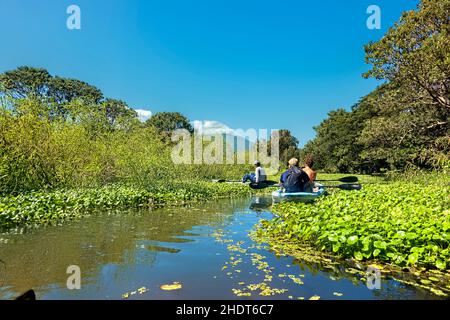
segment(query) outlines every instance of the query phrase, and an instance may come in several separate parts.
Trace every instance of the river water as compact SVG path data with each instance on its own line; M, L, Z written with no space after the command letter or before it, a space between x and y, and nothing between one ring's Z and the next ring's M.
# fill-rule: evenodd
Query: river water
M324 299L435 299L432 294L383 278L380 290L369 290L364 280L337 274L316 264L309 264L290 257L278 257L266 245L256 244L247 235L261 219L271 219L272 215L266 207L264 198L249 199L216 201L188 207L165 208L153 210L131 210L119 213L97 213L77 221L66 222L59 226L45 226L11 230L0 235L0 294L0 299L11 299L31 288L35 290L38 299L264 299L309 299L313 297ZM81 290L71 290L67 289L67 268L74 265L80 268ZM181 283L182 289L170 291L161 290L161 285L170 284Z

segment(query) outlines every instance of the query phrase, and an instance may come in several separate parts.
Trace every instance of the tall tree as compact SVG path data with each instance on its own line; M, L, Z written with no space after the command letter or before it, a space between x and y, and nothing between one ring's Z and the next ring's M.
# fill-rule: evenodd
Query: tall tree
M49 98L58 104L62 104L70 102L76 99L80 99L87 103L92 103L97 104L103 99L103 95L101 91L97 88L85 82L78 80L74 79L64 78L56 76L49 81L49 87L48 94Z
M430 168L440 168L450 165L450 91L450 61L449 57L450 47L450 0L421 0L417 10L404 13L399 22L394 25L381 40L366 45L366 61L373 66L364 76L387 81L383 85L364 98L349 112L342 110L331 112L326 120L316 128L317 134L316 138L307 144L301 154L314 153L320 167L333 171L378 171L382 169L404 169L411 166Z
M284 165L290 159L294 157L299 157L299 151L298 146L299 142L297 138L293 136L290 130L282 129L278 131L279 143L279 148L280 162ZM270 153L271 149L272 138L268 142L268 150Z
M146 125L154 127L158 132L163 134L167 136L172 132L178 129L185 129L192 133L194 131L192 126L187 118L183 115L177 112L161 112L154 114L151 118L146 121Z
M450 0L422 0L417 10L405 12L399 22L394 25L380 41L370 43L365 47L366 53L366 62L372 64L372 68L364 77L374 77L378 79L386 79L392 82L397 82L415 91L422 92L428 95L436 106L448 110L450 106L450 61L449 57L450 47Z
M129 107L124 101L109 98L100 104L100 110L103 111L110 126L114 127L117 125L124 125L129 122L137 119L137 112Z
M42 97L46 96L48 89L48 85L51 79L51 76L46 69L23 66L14 70L8 71L0 75L0 80L2 89L5 90L5 94L17 99L31 97Z
M400 168L410 164L414 165L440 167L449 162L450 128L450 34L450 0L421 0L417 10L405 12L398 23L379 41L366 46L366 61L372 65L372 69L364 75L389 81L389 89L384 95L380 95L377 101L380 111L380 117L370 120L359 141L366 146L364 157L369 158L386 159L393 167Z

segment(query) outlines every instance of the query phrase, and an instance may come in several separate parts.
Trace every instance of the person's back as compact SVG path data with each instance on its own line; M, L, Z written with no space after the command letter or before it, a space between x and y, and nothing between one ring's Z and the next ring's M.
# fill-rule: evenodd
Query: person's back
M280 181L281 184L284 184L286 180L288 175L289 175L289 169L287 170L281 174Z
M305 161L305 166L301 169L308 175L309 179L309 183L305 186L305 191L310 192L315 192L316 188L315 187L315 182L317 174L312 168L314 164L314 162L311 156L308 156Z
M306 166L301 170L305 171L305 172L308 176L311 182L314 182L316 179L317 173L308 166Z
M265 170L261 167L261 163L260 162L256 160L254 163L255 168L255 172L253 173L247 174L246 173L242 179L242 183L247 183L245 182L250 181L252 183L258 183L263 182L267 180L267 176Z
M282 186L284 184L289 173L289 170L290 166L288 161L287 166L287 170L282 173L280 177L280 180L279 181Z
M310 156L308 156L305 161L305 165L302 169L307 173L311 182L314 182L316 179L317 173L312 169L314 164L313 158Z
M303 192L305 191L305 185L310 182L308 175L302 170L295 166L294 166L289 169L288 174L286 178L286 180L283 184L285 191L286 192L290 193Z
M265 171L261 166L257 166L255 170L255 181L256 183L263 182L267 180L267 176Z

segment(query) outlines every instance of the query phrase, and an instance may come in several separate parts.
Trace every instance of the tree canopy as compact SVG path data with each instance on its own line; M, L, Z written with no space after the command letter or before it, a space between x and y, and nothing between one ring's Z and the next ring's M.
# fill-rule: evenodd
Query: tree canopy
M280 129L282 130L278 130L279 146L279 153L280 161L282 165L286 164L288 160L294 157L299 158L299 151L298 146L299 142L297 138L293 136L290 130L284 129ZM268 142L268 149L270 153L271 147L271 138Z
M53 76L45 69L25 66L0 74L0 94L10 98L11 108L14 112L31 111L26 109L31 106L41 117L47 117L52 120L68 120L87 125L93 130L101 131L127 128L138 124L137 112L131 108L123 101L110 98L105 98L101 90L94 86L80 80ZM22 99L35 100L41 102L36 104L30 103L17 103Z
M176 130L181 129L185 129L192 133L194 131L192 126L187 118L183 115L177 112L160 112L154 114L151 118L146 121L146 125L156 128L157 131L163 134L168 134Z
M450 94L449 90L450 86L450 0L422 0L417 10L405 12L398 23L393 26L381 40L369 44L365 47L366 61L372 67L364 76L382 80L386 82L364 98L348 112L342 109L330 112L328 118L315 128L318 135L304 147L302 154L313 153L320 168L332 171L351 171L374 172L389 169L403 170L408 167L429 168L441 168L449 166L450 160Z

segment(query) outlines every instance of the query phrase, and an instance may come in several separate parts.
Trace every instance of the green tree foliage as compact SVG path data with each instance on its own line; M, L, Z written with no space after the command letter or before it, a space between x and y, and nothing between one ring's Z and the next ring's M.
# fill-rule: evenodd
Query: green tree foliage
M46 96L48 89L48 85L51 79L51 75L44 69L28 67L20 67L15 70L6 72L0 76L0 81L6 94L16 99L29 97L33 96L38 97Z
M35 68L26 66L22 66L14 70L8 71L4 73L0 76L0 80L5 94L17 99L20 98L38 98L47 100L49 102L53 102L59 105L71 102L76 99L80 99L87 103L91 103L98 104L103 98L102 92L97 88L80 80L64 78L56 76L51 76L47 70L40 68Z
M396 23L380 41L366 45L366 61L373 66L364 76L386 81L386 83L364 98L349 112L341 110L330 113L328 118L316 128L317 136L314 140L308 143L302 153L314 153L320 168L332 171L355 171L372 172L387 169L403 170L411 167L428 168L443 168L450 164L450 91L450 40L449 33L450 1L424 0L419 4L418 10L405 12L398 23Z
M359 124L354 121L353 114L342 109L329 112L327 119L322 122L319 126L315 128L317 135L316 139L307 143L301 153L301 160L305 159L308 154L313 155L317 167L326 169L330 171L346 172L353 171L354 164L360 161L358 154L359 148L355 143L357 131L355 129Z
M86 103L93 103L97 104L103 99L103 95L101 91L97 88L80 80L57 77L57 76L51 79L48 84L48 92L47 94L50 99L58 104L68 103L76 99L82 99Z
M28 67L20 67L14 70L6 72L0 75L0 83L1 93L13 100L21 99L38 100L43 103L38 104L41 108L41 114L49 117L55 120L59 118L67 120L97 123L96 128L102 127L112 129L119 127L125 127L131 123L136 124L137 120L137 113L124 102L119 100L108 98L104 98L103 93L97 88L85 82L76 79L64 78L56 76L52 76L44 69ZM20 109L20 104L15 103L12 109L16 111ZM87 121L89 117L92 121Z
M448 165L450 150L450 35L450 1L423 0L420 4L418 10L404 13L399 22L378 42L366 45L366 60L372 65L372 69L364 75L389 81L389 90L377 99L380 110L379 117L369 120L361 136L360 143L367 146L363 156L368 159L385 159L393 168L403 168L409 165L424 167L441 167Z
M449 56L450 50L450 0L421 0L418 10L405 12L399 22L394 25L380 41L366 45L366 61L372 65L372 69L364 75L368 77L374 77L378 79L386 79L395 82L416 92L428 95L437 108L450 108L450 81L449 77L450 69L450 60Z
M161 134L167 137L174 131L180 129L185 129L192 133L194 131L192 126L187 118L183 115L177 112L161 112L154 114L151 118L147 120L146 125L154 128Z
M294 157L299 158L299 151L298 146L299 142L297 138L293 136L290 130L282 129L278 131L279 137L279 146L280 162L282 165L286 164L289 160ZM268 152L272 151L271 150L271 138L268 142Z
M126 103L120 100L112 99L109 98L100 104L100 111L103 112L108 124L112 127L124 125L130 122L137 121L137 112L129 107Z
M97 187L110 184L126 184L148 188L173 182L197 179L237 179L243 172L243 166L223 165L174 165L171 156L172 146L161 138L161 131L168 132L175 129L184 128L192 132L188 119L179 113L163 113L156 116L155 121L146 126L139 122L136 112L123 101L103 97L101 91L83 81L53 77L44 70L26 67L21 67L16 70L4 73L0 77L0 193L7 194L34 190L62 188Z

